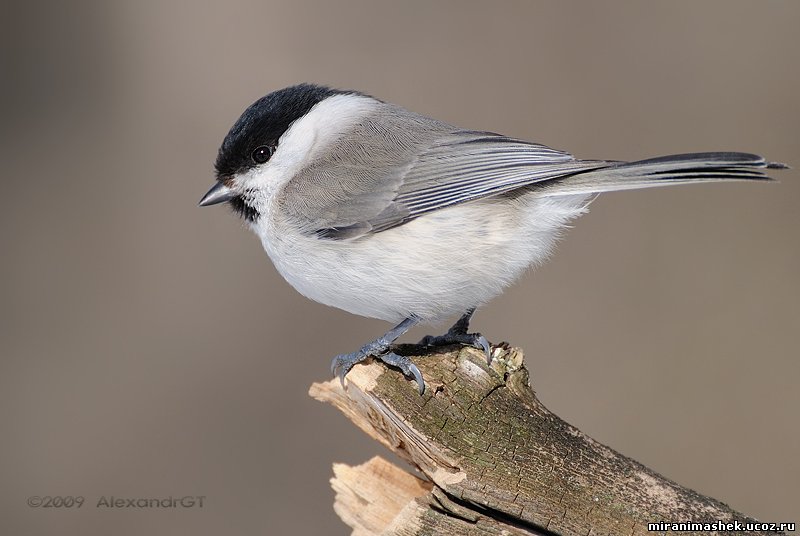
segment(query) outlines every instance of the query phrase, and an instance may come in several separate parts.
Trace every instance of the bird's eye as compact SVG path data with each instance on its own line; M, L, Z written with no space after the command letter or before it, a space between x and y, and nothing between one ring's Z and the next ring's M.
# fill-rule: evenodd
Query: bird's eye
M275 147L270 145L263 145L265 146L260 146L253 151L251 155L252 160L257 164L262 164L268 161L271 157L275 151Z

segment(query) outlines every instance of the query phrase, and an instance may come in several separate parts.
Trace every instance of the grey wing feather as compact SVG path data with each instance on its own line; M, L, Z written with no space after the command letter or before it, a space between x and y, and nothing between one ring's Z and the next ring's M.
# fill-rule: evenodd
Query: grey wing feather
M693 182L766 179L763 168L781 168L782 164L771 163L758 156L744 153L702 153L669 156L634 162L579 160L567 153L544 146L491 133L465 130L386 104L375 117L367 118L326 153L325 157L291 180L283 190L284 211L298 222L305 231L329 239L348 239L393 228L430 212L458 204L502 194L524 187L536 187L543 196L570 195Z
M404 220L398 220L394 213L382 214L370 221L375 231L387 229L427 213L454 205L501 194L532 184L606 166L609 162L576 160L572 155L538 144L531 143L487 132L457 131L443 136L421 153L406 174L394 200L393 206L400 206L406 214Z
M386 159L376 159L370 164L348 167L346 174L350 177L361 175L365 169L371 173L370 177L361 176L357 182L358 186L344 203L335 203L336 214L328 214L336 224L319 226L315 231L321 237L337 239L351 238L370 232L379 232L400 225L425 214L454 205L501 194L527 185L609 165L605 162L580 161L568 154L545 146L521 141L485 132L455 131L439 136L426 147L418 150L406 163L393 162L392 166L385 166ZM368 184L375 189L365 193L363 187ZM340 175L345 169L340 164L335 172ZM383 164L376 169L375 160ZM332 177L326 184L335 183Z
M328 239L347 239L392 228L427 213L460 203L497 195L534 183L608 165L607 162L579 161L569 154L543 146L487 132L463 130L391 105L385 105L378 116L364 120L327 152L325 157L311 165L287 184L282 193L284 211L295 219L306 231Z
M439 136L444 124L427 119L392 105L383 105L380 115L366 118L324 151L322 156L295 176L284 186L278 201L282 207L282 211L305 231L329 238L351 238L370 232L373 228L370 221L378 216L402 219L407 213L404 208L396 204L394 200L403 184L404 178L421 150Z

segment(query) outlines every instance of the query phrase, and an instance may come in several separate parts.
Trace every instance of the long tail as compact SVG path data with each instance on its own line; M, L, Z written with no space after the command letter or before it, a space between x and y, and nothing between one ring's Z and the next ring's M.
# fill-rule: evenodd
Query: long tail
M759 181L773 181L766 173L766 169L788 169L786 164L766 161L763 157L753 154L729 152L710 152L673 155L632 162L608 162L606 166L557 179L544 186L542 193L549 196L593 193L691 183L746 180Z

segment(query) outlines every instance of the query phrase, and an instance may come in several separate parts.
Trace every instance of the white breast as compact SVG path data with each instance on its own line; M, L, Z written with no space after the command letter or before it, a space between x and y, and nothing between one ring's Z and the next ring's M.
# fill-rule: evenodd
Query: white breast
M500 198L486 199L437 211L390 230L345 241L326 240L298 233L278 215L262 218L254 227L276 268L295 289L312 300L360 315L396 322L413 315L431 323L464 313L468 308L480 306L499 294L522 274L528 266L544 261L550 252L559 233L570 220L585 212L588 196L539 197L534 193L516 199Z

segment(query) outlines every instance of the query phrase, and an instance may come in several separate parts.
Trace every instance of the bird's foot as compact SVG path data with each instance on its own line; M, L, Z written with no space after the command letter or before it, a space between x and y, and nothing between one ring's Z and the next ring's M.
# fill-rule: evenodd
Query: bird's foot
M427 335L420 340L418 344L424 346L443 346L455 344L462 344L474 347L483 350L486 356L487 363L491 364L492 357L490 344L486 338L479 333L467 333L469 322L474 310L470 310L464 315L450 328L446 334L437 336Z
M422 374L409 357L397 354L389 350L393 342L417 322L413 319L407 319L380 338L365 345L356 352L338 355L332 360L331 369L332 373L339 378L343 388L345 387L344 381L345 377L354 366L370 357L376 358L391 366L398 368L408 377L413 377L417 382L420 395L424 394L425 386Z
M446 334L438 336L427 335L423 339L419 341L419 345L431 347L432 346L443 346L455 344L462 344L484 350L488 364L491 364L491 348L487 339L479 333L454 333L449 330Z
M343 388L345 386L344 379L353 366L369 357L373 357L382 361L388 365L395 367L401 370L405 376L414 378L417 382L420 395L424 394L425 389L425 385L422 374L409 357L400 355L393 352L379 353L373 353L365 352L363 348L353 353L337 355L332 362L332 373L339 378Z

